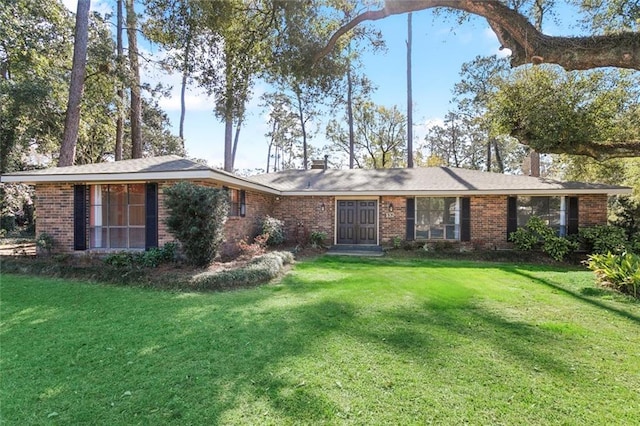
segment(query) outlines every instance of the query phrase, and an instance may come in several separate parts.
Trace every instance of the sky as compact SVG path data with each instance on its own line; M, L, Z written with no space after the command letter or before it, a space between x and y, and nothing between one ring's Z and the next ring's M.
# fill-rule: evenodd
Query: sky
M433 11L427 10L413 13L413 126L415 147L423 140L429 126L440 123L449 109L453 86L459 81L459 72L463 63L471 61L477 56L499 55L506 56L510 53L507 49L500 51L500 44L484 19L473 16L461 26L453 20L434 15ZM363 71L377 88L371 98L375 103L390 108L395 105L405 113L407 109L406 94L406 61L407 15L398 15L367 24L381 31L387 47L386 52L362 52ZM203 159L212 167L222 167L224 158L224 125L213 114L214 101L193 86L188 91L186 102L187 110L185 120L185 145L188 157ZM260 105L259 96L270 89L265 83L257 82L253 88L253 96L247 108L247 117L241 132L235 163L235 169L248 172L266 168L268 141L265 135L268 131L267 113ZM145 69L141 79L152 84L159 81L173 86L170 97L162 99L160 104L170 118L175 135L177 134L180 114L180 75L171 75L152 69ZM311 127L316 131L309 143L320 148L327 143L324 133L325 120L319 120ZM92 0L92 9L104 14L115 9L111 0ZM565 27L557 22L545 26L545 33L559 35L566 32ZM153 54L161 54L158 48L145 40L139 40L139 48ZM63 0L68 9L75 10L77 0Z

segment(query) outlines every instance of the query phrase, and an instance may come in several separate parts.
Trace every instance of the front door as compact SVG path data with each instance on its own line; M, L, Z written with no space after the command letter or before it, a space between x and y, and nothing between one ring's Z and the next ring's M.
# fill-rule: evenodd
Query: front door
M337 210L338 220L338 227L337 244L377 244L377 201L373 200L338 200L338 206Z

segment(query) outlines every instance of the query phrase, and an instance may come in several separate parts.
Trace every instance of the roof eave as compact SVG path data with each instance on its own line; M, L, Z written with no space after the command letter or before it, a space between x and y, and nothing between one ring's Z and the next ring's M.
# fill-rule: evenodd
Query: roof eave
M594 195L598 194L617 195L629 195L633 192L631 188L586 189L577 189L559 188L557 189L515 189L483 190L414 190L376 191L372 190L360 191L288 191L284 190L280 193L284 196L338 196L342 197L347 196L437 196L504 195L508 196L515 195L528 195L535 196L554 195L558 196L579 195Z
M32 185L46 183L107 183L140 181L187 180L201 179L206 180L213 180L233 186L239 186L245 188L252 189L276 195L281 195L281 191L249 180L217 172L214 170L186 170L184 171L158 172L101 173L69 174L41 174L7 175L1 176L1 183L22 183Z

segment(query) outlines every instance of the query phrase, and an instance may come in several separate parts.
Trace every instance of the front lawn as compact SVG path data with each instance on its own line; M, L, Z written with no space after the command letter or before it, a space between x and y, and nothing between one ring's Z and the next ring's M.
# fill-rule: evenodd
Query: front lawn
M299 263L279 284L223 293L177 293L138 288L118 287L3 274L1 279L0 370L0 423L9 425L46 424L430 424L508 424L627 425L640 423L640 303L593 287L593 273L584 270L453 261L322 258Z

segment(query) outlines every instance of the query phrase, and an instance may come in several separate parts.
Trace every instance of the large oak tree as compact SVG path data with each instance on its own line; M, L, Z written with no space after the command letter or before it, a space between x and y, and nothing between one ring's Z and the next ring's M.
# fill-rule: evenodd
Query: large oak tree
M578 37L563 37L546 35L524 15L503 1L454 0L417 0L409 2L385 1L382 9L366 11L347 22L334 33L325 46L315 56L316 61L321 62L322 58L330 52L341 37L363 22L379 20L389 16L408 13L435 8L448 8L484 17L496 35L502 46L511 50L511 66L515 67L526 64L556 64L568 71L586 70L604 67L612 67L636 70L640 70L640 33L630 30L638 25L621 25L618 32L593 22L592 28L596 30L604 29L604 34ZM569 130L554 132L555 141L553 145L547 142L536 144L544 140L539 131L535 138L531 136L531 132L522 128L524 121L516 123L520 127L502 128L509 134L518 138L522 142L539 152L559 152L586 155L596 158L604 158L614 156L640 156L640 142L637 133L628 134L629 139L612 138L608 134L606 139L598 139L596 134L582 139L571 136ZM611 21L615 17L607 10L595 10L594 16L610 15ZM617 0L619 10L624 10L625 0ZM636 128L638 124L635 114L631 114ZM624 20L628 23L634 20Z

